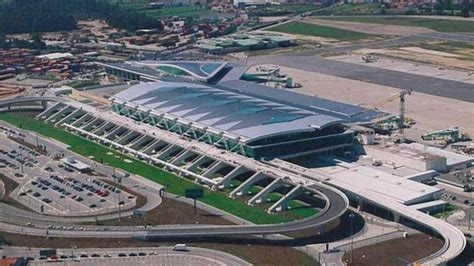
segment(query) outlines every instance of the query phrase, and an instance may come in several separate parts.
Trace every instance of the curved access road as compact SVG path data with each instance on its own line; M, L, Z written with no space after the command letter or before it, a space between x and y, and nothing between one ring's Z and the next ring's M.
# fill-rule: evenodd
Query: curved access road
M337 219L344 214L348 207L349 203L348 199L343 193L336 189L323 184L317 184L307 188L322 197L326 203L325 207L316 215L295 221L277 224L255 225L227 225L223 226L215 225L176 225L148 226L146 229L141 227L106 227L88 228L84 230L70 229L66 230L58 229L50 229L16 224L4 221L13 216L17 222L25 221L35 223L34 216L25 217L20 215L16 216L14 212L10 209L7 213L2 211L0 215L2 222L0 222L0 230L6 232L26 234L30 235L66 237L115 237L119 238L130 237L149 239L161 237L216 236L242 235L269 234L275 234L313 228L324 225ZM57 217L49 216L42 216L39 222L44 222L48 220L55 222Z

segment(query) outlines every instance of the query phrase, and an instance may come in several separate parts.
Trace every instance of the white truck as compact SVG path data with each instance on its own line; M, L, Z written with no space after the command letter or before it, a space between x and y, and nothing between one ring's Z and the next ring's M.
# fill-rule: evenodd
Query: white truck
M186 244L177 244L173 247L173 251L186 251L188 250Z

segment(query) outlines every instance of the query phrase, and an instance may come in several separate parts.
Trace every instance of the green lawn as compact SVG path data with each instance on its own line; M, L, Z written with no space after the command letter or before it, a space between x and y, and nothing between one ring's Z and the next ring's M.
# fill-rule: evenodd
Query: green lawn
M370 38L377 36L373 35L357 32L345 30L324 26L301 22L290 22L287 23L268 28L267 31L271 31L302 35L313 36L317 36L321 37L334 39L342 41L350 41Z
M438 218L446 218L450 216L452 214L458 210L458 207L454 205L450 204L447 204L444 209L444 211L441 211L436 213L432 213L431 216Z
M321 9L314 12L317 15L350 15L373 14L380 14L382 10L382 5L379 3L365 3L361 4L350 4L336 5Z
M291 209L289 212L297 216L305 217L309 217L317 214L320 212L319 209L317 209L313 207L301 207L299 208Z
M142 13L152 17L171 17L175 16L184 17L191 17L206 16L211 15L215 13L216 12L206 7L192 6L182 6L180 7L174 7L157 9L153 9L141 10Z
M339 17L322 17L322 19L342 21L369 23L392 25L412 26L429 28L430 29L441 32L474 32L474 21L467 21L443 19L437 19L419 18L403 16L359 16L343 16Z
M129 10L133 10L152 17L171 17L175 16L184 17L191 17L206 16L218 13L212 10L208 7L192 5L186 6L167 7L159 8L148 8L148 4L154 1L139 1L137 2L125 2L120 4L121 8Z
M189 180L182 178L170 173L166 172L161 169L132 158L126 158L132 161L132 163L127 163L122 160L125 156L110 149L109 148L68 132L19 113L1 113L0 119L24 129L37 132L42 135L53 138L70 146L70 150L87 157L94 156L94 160L99 161L103 160L104 164L110 165L144 177L166 186L168 192L183 197L187 188L197 187L198 185ZM257 224L274 223L278 223L293 220L282 215L269 214L265 210L248 206L246 203L229 198L223 193L215 192L205 188L205 195L200 201L220 209Z
M261 16L282 16L290 14L294 14L308 12L317 10L322 8L322 6L320 5L308 4L283 4L281 5L273 5L264 7L249 11L252 15Z
M78 88L90 86L97 85L99 85L99 83L93 80L74 80L67 84L67 86L69 86L73 88Z
M322 8L321 7L320 5L308 4L290 4L288 5L277 5L268 7L267 9L275 10L280 11L295 13L298 13L312 11Z

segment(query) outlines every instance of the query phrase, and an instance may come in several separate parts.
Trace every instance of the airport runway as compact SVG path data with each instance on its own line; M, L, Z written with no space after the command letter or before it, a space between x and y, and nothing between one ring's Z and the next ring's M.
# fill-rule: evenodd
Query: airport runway
M322 58L317 56L264 56L248 58L248 65L269 64L274 64L292 68L355 80L387 86L402 89L410 89L414 91L444 97L470 102L474 102L474 86L471 84L443 79L384 69L372 67L368 65L364 65L341 62Z

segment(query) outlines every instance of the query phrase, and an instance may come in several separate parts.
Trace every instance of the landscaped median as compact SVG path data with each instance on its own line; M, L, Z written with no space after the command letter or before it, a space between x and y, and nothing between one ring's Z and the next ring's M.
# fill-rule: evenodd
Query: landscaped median
M110 166L122 169L128 172L139 175L166 186L166 191L175 195L184 196L186 189L200 186L193 182L165 171L161 169L117 152L107 147L49 124L39 121L30 116L27 116L21 113L1 113L0 119L6 122L26 130L34 131L44 136L49 137L66 144L70 146L70 150L83 156L91 158L96 161L101 162ZM285 216L267 213L265 210L249 206L243 202L229 198L223 193L210 190L205 187L205 196L198 200L214 207L242 218L256 224L279 223L294 220ZM131 162L125 162L123 158L127 158ZM308 214L316 214L313 212L304 212ZM298 215L301 219L304 216Z

